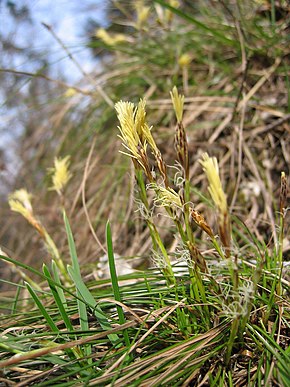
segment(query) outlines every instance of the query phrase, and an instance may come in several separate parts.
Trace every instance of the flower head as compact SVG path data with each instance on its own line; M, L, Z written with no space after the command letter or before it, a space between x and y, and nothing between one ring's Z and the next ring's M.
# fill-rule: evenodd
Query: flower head
M219 169L216 157L209 157L207 153L204 153L202 156L203 160L200 160L200 164L201 164L209 182L209 187L208 189L212 198L218 210L223 214L227 213L227 203L226 196L223 190L219 174Z
M192 60L192 58L190 54L186 53L182 54L178 59L178 62L181 67L188 67Z
M121 134L120 137L122 139L124 147L129 151L128 155L136 159L143 169L147 169L148 160L146 160L146 153L147 143L151 146L153 152L157 152L157 147L151 133L151 129L146 122L146 113L145 108L146 102L141 99L136 108L133 103L129 102L119 101L115 106L118 119L120 123L119 129Z
M54 163L54 167L48 169L48 170L52 175L52 186L48 189L53 190L55 190L60 196L62 191L70 179L71 179L72 175L69 171L70 156L67 156L63 158L55 158Z
M180 123L182 120L183 115L184 97L183 95L179 95L176 86L174 86L172 92L170 92L171 98L178 123Z
M43 227L40 223L35 217L33 213L33 209L31 203L31 199L32 195L28 193L25 189L19 189L21 190L16 190L16 191L9 195L8 200L9 206L12 211L20 213L33 227L37 229L41 236L45 236L45 231Z
M28 193L25 189L20 189L9 195L8 200L9 205L11 210L19 213L31 223L32 223L33 215L33 211L31 203L31 199L32 195Z
M77 92L74 88L70 87L71 88L68 88L64 94L64 97L69 98L70 98L76 95L77 93Z
M136 2L135 7L137 15L137 19L136 26L138 29L142 28L148 19L150 11L150 7L144 5L144 1L142 0L140 0Z
M10 209L14 210L12 211L20 212L15 209L17 208L19 209L21 205L26 211L32 213L32 206L31 202L32 194L28 193L26 189L19 189L9 195L9 203L10 207L15 207Z
M156 184L157 183L152 183L148 185L148 188L151 188L155 190L157 196L154 201L155 205L159 207L167 207L174 208L172 207L182 208L182 205L180 197L174 190L169 187L166 188Z
M209 183L208 189L216 207L218 211L218 215L219 233L221 240L223 244L226 249L226 257L229 258L230 256L231 234L231 227L228 210L226 196L223 190L219 175L219 170L217 160L215 157L209 157L207 153L203 153L203 158L200 162L207 176Z
M95 33L96 37L100 39L106 44L109 46L111 46L127 41L126 35L118 33L120 34L117 34L111 35L103 28L98 28Z

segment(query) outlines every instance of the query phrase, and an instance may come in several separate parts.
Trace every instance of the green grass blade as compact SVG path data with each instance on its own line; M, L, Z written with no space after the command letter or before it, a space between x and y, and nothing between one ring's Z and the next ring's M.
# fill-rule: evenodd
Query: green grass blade
M53 332L59 332L59 330L52 319L49 314L44 307L42 302L37 295L30 285L26 282L25 283L25 284L27 288L35 303L39 309L45 319Z
M43 268L43 272L47 278L47 281L50 288L55 301L61 316L64 322L66 327L69 331L73 332L74 329L66 310L64 306L63 300L60 298L57 287L54 284L52 280L51 274L46 265L44 263Z
M82 279L74 240L69 222L65 212L63 213L65 225L69 246L70 253L72 262L72 266L68 266L67 269L76 287L77 291L77 296L82 298L87 301L85 302L78 299L78 305L81 325L83 330L88 330L86 303L94 310L94 313L99 322L101 326L104 330L108 330L112 328L106 316L101 309L97 304L94 298L84 283ZM114 334L110 334L108 337L114 345L119 339L118 335Z
M121 302L122 302L119 287L118 281L115 264L115 263L112 240L111 230L109 220L106 225L106 236L107 244L108 258L111 278L114 295L116 301ZM124 324L126 320L125 317L122 307L118 305L116 305L120 324ZM123 330L125 331L123 332L126 345L128 347L130 346L130 342L127 330Z
M46 281L47 281L47 277L42 273L36 269L23 263L11 258L6 256L0 255L0 259L14 264L15 265L27 270L41 278ZM69 290L64 286L60 283L59 284L54 281L54 284L58 287L65 291L73 297L75 297L74 293Z
M18 300L19 300L20 290L20 286L17 286L17 288L14 301L11 309L11 314L14 315L12 314L16 313Z
M68 308L66 299L64 293L63 289L61 287L61 283L57 266L54 260L53 262L52 260L51 264L54 280L57 284L56 289L59 297L63 305L65 310L69 309Z
M64 210L63 214L66 232L68 240L70 254L71 256L73 270L80 276L81 275L80 270L77 254L77 253L74 240L72 233L72 231L67 217L65 212Z
M285 373L289 375L289 370L290 356L288 356L286 352L278 345L272 337L259 327L255 325L251 326L250 324L247 324L247 328L253 333L260 342L262 342L265 347L277 360L277 364L281 371L281 368Z
M211 34L218 40L228 45L233 46L237 46L236 42L226 37L221 33L212 28L209 27L203 23L198 20L194 18L190 15L172 6L166 2L162 0L155 0L153 1L159 4L163 7L166 8L175 14L194 25L198 27L202 30L207 32Z
M78 260L77 253L74 240L69 222L67 217L65 211L63 213L64 220L67 236L69 247L70 254L72 262L72 269L75 274L74 278L71 278L74 280L76 288L76 293L78 298L77 303L79 315L80 327L82 331L89 331L88 317L87 308L85 303L81 299L82 295L79 289L79 283L82 282L80 268ZM92 352L90 345L85 345L85 352L86 356L90 356Z
M74 282L76 287L78 290L81 297L85 300L86 304L90 306L94 314L101 326L103 330L108 330L112 329L112 327L108 320L106 315L98 305L91 293L84 283L83 281L73 269L70 265L67 268L69 274ZM117 344L115 343L120 340L117 334L111 334L108 336L112 344Z

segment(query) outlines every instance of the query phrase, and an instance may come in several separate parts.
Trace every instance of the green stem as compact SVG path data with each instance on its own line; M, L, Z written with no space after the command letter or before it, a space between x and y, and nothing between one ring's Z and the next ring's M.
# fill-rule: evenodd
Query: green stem
M233 347L234 345L235 339L237 335L239 327L239 317L235 317L233 321L231 327L231 331L227 347L227 350L225 358L225 364L228 365L230 361Z
M153 249L157 252L160 250L164 259L164 264L162 268L163 273L167 282L168 286L176 284L176 280L172 268L171 263L169 258L165 247L161 239L158 231L155 225L151 219L146 218L147 225L148 225L153 245ZM149 213L149 205L146 192L146 188L143 177L143 171L135 169L137 183L139 188L140 198L146 209Z

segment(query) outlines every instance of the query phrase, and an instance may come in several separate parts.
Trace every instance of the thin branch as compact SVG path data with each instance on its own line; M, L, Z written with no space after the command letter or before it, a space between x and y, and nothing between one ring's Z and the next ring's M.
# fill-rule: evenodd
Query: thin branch
M95 93L88 90L81 89L75 86L70 85L62 81L54 79L42 73L35 73L24 71L19 71L14 69L6 68L0 68L0 72L4 72L13 74L21 76L22 75L30 77L36 77L41 78L54 83L64 88L68 89L72 89L79 93L83 94L84 95L89 95L91 96L95 94Z
M113 102L101 87L95 80L91 75L84 71L84 70L80 64L60 38L58 36L55 32L51 26L43 22L42 23L42 24L52 35L66 53L67 54L69 58L74 64L85 78L89 80L95 87L97 91L103 98L107 103L109 106L114 107L114 103Z

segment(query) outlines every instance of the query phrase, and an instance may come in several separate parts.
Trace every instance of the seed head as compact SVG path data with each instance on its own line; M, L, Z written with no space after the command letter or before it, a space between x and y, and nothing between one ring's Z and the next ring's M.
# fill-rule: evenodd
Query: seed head
M192 58L190 54L186 53L183 54L179 57L178 62L180 66L186 68L184 67L188 67L192 60Z
M146 154L147 144L149 144L153 151L154 154L158 149L151 133L151 129L146 122L146 114L145 107L146 103L144 100L140 100L139 105L135 108L134 104L130 102L119 101L115 106L118 119L120 123L119 129L121 134L120 137L123 142L123 146L130 152L128 153L122 152L136 160L145 171L146 174L150 176L150 171L149 162Z
M111 46L127 41L127 39L125 35L120 33L116 34L113 35L108 33L104 28L100 28L96 30L95 35L96 37L100 39L106 44L109 46Z
M52 186L48 189L52 190L54 190L60 195L61 195L63 190L72 176L73 175L69 172L70 156L67 156L63 158L55 158L54 163L54 167L48 169L48 172L52 174Z
M36 219L33 213L33 209L31 203L31 199L32 195L28 193L25 189L20 189L9 195L8 200L9 205L11 210L15 212L19 213L37 230L42 237L46 236L45 235L45 231L43 227L40 222Z
M219 169L216 157L209 157L207 153L204 153L202 156L203 160L200 161L200 165L201 164L209 182L209 187L208 189L213 200L219 212L223 213L227 213L227 205L226 196L223 190L219 175Z
M137 15L137 19L136 26L138 29L142 28L146 22L148 20L150 11L150 7L144 5L144 1L142 0L140 0L136 2L135 7Z
M209 157L207 153L204 153L202 156L203 160L200 161L201 164L209 182L209 186L208 189L215 205L218 211L218 218L219 232L221 240L223 244L226 249L226 255L228 259L230 256L231 232L231 228L228 211L226 196L223 190L219 175L219 170L217 160L215 157Z
M157 196L155 200L154 201L155 205L159 207L165 207L174 208L172 207L182 208L182 204L180 198L180 197L174 190L169 187L166 188L156 184L157 183L152 183L148 185L148 188L151 188L155 190Z
M172 92L170 92L171 98L174 108L175 113L176 115L177 121L179 124L182 120L183 115L184 97L183 95L179 95L176 86L174 86Z

